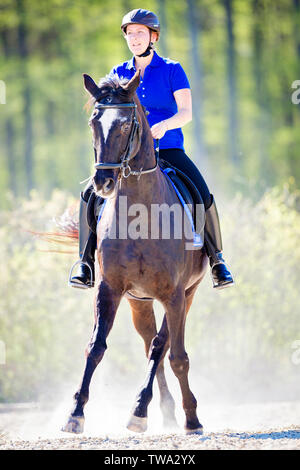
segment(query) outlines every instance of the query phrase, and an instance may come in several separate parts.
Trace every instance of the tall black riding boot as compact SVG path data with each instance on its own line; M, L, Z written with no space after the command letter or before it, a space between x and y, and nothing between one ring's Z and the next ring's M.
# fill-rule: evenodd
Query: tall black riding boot
M94 274L94 269L95 251L97 243L97 237L95 233L90 230L87 219L87 211L88 201L85 201L82 194L81 195L79 217L79 254L80 260L76 262L74 266L78 264L77 274L69 280L69 285L78 288L90 288L94 286L95 275Z
M204 243L209 258L213 283L213 288L220 289L233 285L234 281L229 269L228 269L222 256L222 242L219 219L215 202L213 197L211 194L212 200L211 206L206 211Z

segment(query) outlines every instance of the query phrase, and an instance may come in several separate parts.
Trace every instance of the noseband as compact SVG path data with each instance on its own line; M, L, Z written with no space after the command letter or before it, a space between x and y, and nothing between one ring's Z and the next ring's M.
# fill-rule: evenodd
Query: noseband
M121 161L118 163L107 162L94 164L95 169L120 169L122 172L122 177L127 178L131 175L134 175L140 177L141 174L149 173L157 169L158 161L158 149L155 150L156 159L156 163L155 167L145 170L133 171L129 165L129 161L134 158L131 155L134 139L139 129L140 125L138 121L136 111L137 107L138 106L134 103L106 104L98 103L95 105L95 109L107 109L111 108L115 109L124 108L133 108L134 110L130 134L128 140L125 150L121 157Z

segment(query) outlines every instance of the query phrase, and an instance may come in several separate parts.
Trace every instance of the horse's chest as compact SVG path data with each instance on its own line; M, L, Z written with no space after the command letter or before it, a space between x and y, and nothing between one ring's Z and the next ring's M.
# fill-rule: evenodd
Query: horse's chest
M172 291L178 280L178 276L180 272L173 257L165 256L162 252L157 253L154 246L150 243L146 244L136 243L126 240L114 240L114 242L107 240L102 240L99 252L100 256L99 263L102 275L111 285L118 286L122 286L123 289L128 290L138 296L148 296L157 297L163 286L163 292Z
M143 250L138 249L137 247L125 240L116 240L112 241L105 238L100 244L99 249L101 255L103 267L106 272L111 270L118 271L119 275L141 277L151 270L151 257L147 249Z

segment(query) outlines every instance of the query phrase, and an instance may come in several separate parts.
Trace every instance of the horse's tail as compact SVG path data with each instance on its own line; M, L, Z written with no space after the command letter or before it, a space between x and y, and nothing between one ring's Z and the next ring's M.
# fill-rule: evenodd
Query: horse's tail
M48 243L59 245L68 246L74 250L68 251L60 249L52 249L42 250L42 251L62 253L73 253L75 248L78 249L79 229L78 214L77 207L72 206L67 208L63 214L59 217L53 219L56 226L58 230L51 232L41 232L31 231L30 233L34 235L38 238Z

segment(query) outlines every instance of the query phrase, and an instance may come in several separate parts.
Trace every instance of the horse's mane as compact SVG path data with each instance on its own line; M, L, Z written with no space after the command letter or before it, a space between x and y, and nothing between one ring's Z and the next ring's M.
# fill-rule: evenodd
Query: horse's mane
M55 219L56 226L58 227L59 231L53 232L30 232L35 236L49 243L54 243L58 245L67 245L73 248L73 247L78 245L79 232L77 208L72 207L67 209L61 217ZM128 99L128 93L125 87L130 80L119 76L115 74L116 75L107 75L99 80L98 86L102 91L103 98L107 95L113 93L125 101ZM95 105L96 100L94 97L90 97L84 107L89 111L91 107ZM138 98L137 94L135 94L134 99L141 111L145 111ZM73 251L64 251L57 249L52 250L45 250L43 251L62 253L73 253ZM151 138L150 147L153 152L152 140Z
M116 74L112 75L106 75L105 77L101 78L98 84L98 88L102 88L106 86L112 88L112 89L117 91L117 90L121 92L122 88L123 87L130 81L129 79L122 77L120 77Z
M112 75L107 75L99 80L98 87L103 90L103 98L108 94L112 92L118 96L125 99L127 98L127 92L124 88L130 80L124 77L120 77L116 74ZM95 97L90 97L84 107L88 111L90 111L91 107L95 105L96 101ZM107 88L107 93L105 93L105 88Z

